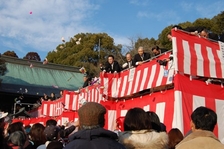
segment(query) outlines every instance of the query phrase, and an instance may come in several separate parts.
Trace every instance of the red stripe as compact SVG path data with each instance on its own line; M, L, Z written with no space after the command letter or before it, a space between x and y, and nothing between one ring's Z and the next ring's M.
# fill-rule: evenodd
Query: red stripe
M212 42L211 45L212 43L211 48L212 46L212 52L214 57L215 63L215 65L214 65L216 69L216 74L217 78L223 78L222 69L221 59L218 57L218 53L216 52L221 51L219 49L219 45L215 43Z
M172 129L172 125L174 112L174 90L168 90L170 91L166 91L166 92L163 96L167 96L165 97L169 98L169 101L165 99L162 97L160 98L162 99L166 102L164 114L164 124L166 124L166 128L167 132L171 129Z
M178 36L181 36L180 32L178 35L178 31L172 31L172 36L176 37L177 51L178 65L178 69L177 67L178 71L183 72L184 72L184 66L183 68L184 60L184 53L182 41L182 38Z
M183 93L182 91L182 102L183 116L184 132L185 135L190 129L191 131L190 123L191 119L190 115L192 114L193 108L193 96L191 94Z

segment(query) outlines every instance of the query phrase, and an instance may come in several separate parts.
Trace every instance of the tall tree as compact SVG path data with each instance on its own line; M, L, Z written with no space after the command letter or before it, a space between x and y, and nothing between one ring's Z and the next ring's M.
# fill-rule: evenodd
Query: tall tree
M212 28L213 32L218 33L216 34L220 34L224 33L224 11L222 11L222 12L212 18L212 21L214 24Z
M91 34L93 33L81 33L76 35L68 41L61 44L57 46L55 50L48 53L47 56L48 61L54 63L66 65L76 66L80 67L85 66L90 68L87 68L90 73L95 73L100 71L99 66L98 68L99 63L105 63L106 59L109 54L113 54L115 57L119 62L122 57L121 53L122 47L121 45L115 45L114 43L114 39L107 34L105 33Z
M35 52L28 52L24 58L23 59L33 60L37 61L41 61L39 54Z
M147 38L143 38L145 39L138 38L135 44L135 52L132 53L137 53L137 50L141 45L144 49L144 51L149 53L152 54L151 48L159 43L156 42L158 41L153 38L149 39Z
M170 33L171 29L172 29L173 25L171 25L163 29L161 33L159 35L158 41L162 47L168 49L172 49L172 42L169 41L167 37L168 33Z
M18 58L17 54L13 51L9 51L9 50L5 52L4 51L3 55L8 56L14 57Z

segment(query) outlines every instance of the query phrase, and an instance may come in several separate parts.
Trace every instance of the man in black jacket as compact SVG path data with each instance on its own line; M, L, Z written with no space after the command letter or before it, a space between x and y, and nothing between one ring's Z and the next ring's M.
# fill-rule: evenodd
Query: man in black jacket
M104 114L105 116L106 111L105 107L98 103L94 102L89 102L84 105L78 110L79 120L79 125L81 130L80 130L69 137L70 143L66 145L64 149L125 149L125 147L121 144L117 142L118 137L117 134L111 131L107 130L103 128L105 123Z
M121 68L118 62L114 60L114 56L113 55L109 55L108 57L108 61L106 63L104 68L101 68L101 70L105 71L103 72L113 73L117 73L121 71Z
M143 47L139 47L138 50L138 55L137 53L134 57L134 62L135 66L137 66L143 63L151 58L150 54L145 52L144 51Z
M157 46L154 46L152 49L152 51L155 57L156 56L161 55L161 54L167 52L165 51L169 51L166 49L162 49Z

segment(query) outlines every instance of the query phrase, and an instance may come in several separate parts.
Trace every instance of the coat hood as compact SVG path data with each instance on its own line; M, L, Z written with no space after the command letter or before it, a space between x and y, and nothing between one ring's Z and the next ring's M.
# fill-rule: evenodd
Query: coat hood
M119 139L120 143L121 143L128 149L164 149L168 148L168 136L166 132L158 132L160 133L153 131L145 130L142 130L138 131L132 131L120 132L119 135Z

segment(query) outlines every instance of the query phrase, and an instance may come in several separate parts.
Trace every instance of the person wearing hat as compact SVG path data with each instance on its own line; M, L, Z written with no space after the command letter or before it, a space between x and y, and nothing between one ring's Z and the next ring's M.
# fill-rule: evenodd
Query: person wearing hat
M112 149L110 148L117 149L125 149L125 147L117 141L118 137L117 134L111 131L104 129L105 120L104 116L106 112L106 111L105 107L98 103L94 102L89 102L85 104L78 110L79 120L79 122L80 130L69 137L70 143L67 144L64 149L85 149L83 148L90 149Z
M49 125L44 129L44 133L46 140L47 140L45 144L41 145L38 147L36 148L39 149L46 149L48 147L49 143L53 142L51 141L56 141L60 142L58 140L60 137L60 133L59 135L60 129L58 126L50 125Z

